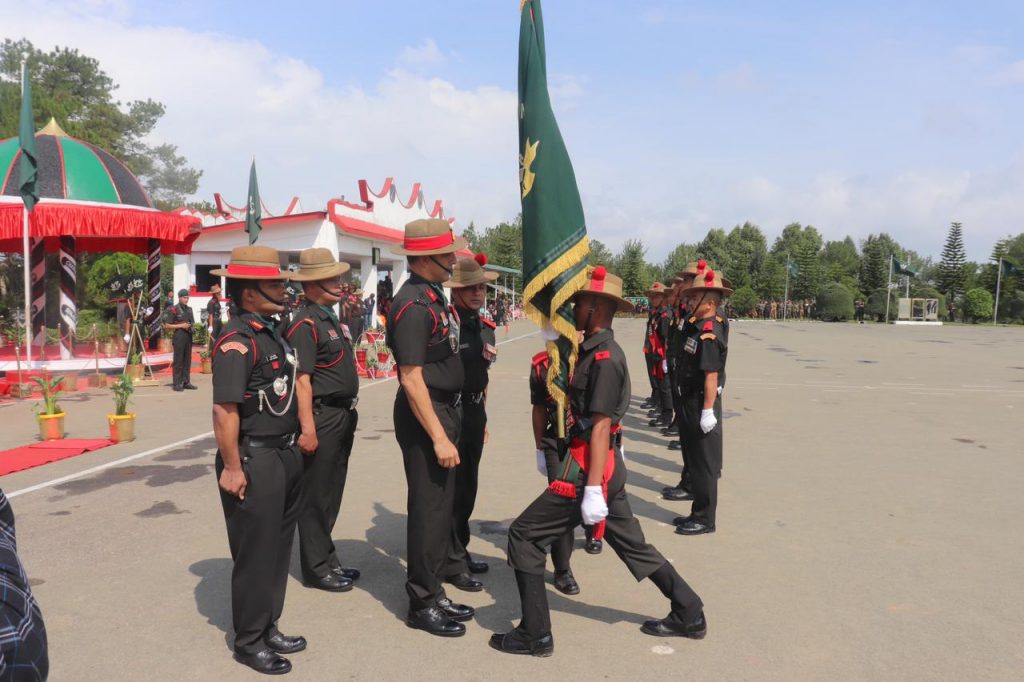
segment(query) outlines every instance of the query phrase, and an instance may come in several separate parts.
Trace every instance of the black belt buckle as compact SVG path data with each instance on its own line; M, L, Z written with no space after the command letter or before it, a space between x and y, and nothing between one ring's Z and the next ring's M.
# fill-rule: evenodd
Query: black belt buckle
M262 448L281 449L291 447L295 442L295 434L287 434L289 435L262 437L247 437L243 438L243 444L255 448Z

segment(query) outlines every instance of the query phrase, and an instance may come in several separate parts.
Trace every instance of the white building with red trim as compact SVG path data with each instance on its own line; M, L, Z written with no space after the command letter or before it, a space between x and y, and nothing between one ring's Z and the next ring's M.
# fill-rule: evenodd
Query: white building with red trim
M407 201L402 201L392 178L388 178L379 192L373 191L366 180L359 180L359 202L351 202L342 197L329 200L325 209L310 211L304 210L297 197L291 200L283 213L273 214L263 205L262 229L257 244L273 247L281 253L281 269L297 264L300 252L308 248L320 247L329 249L339 261L346 262L352 267L352 279L364 292L364 298L377 291L377 281L389 271L396 292L406 277L406 258L391 253L390 247L403 241L405 224L420 218L443 218L454 224L454 219L446 217L441 199L428 204L419 183L414 184ZM203 227L189 254L174 255L174 292L186 287L191 291L190 306L195 309L197 321L210 298L209 289L214 284L224 285L222 279L209 274L211 270L226 267L232 248L249 243L245 228L245 208L228 204L220 194L215 194L217 213L211 214L184 208L176 212L200 218Z

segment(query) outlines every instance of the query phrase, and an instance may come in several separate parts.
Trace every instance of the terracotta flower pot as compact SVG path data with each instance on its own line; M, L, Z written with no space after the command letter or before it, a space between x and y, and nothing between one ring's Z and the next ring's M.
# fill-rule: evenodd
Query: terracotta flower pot
M390 354L386 351L379 351L377 354L378 361L380 364L384 364L389 361Z
M68 393L77 391L77 383L78 379L77 375L70 374L65 376L61 384L61 389L64 393Z
M356 357L357 365L362 367L366 367L367 349L358 349L356 352Z
M116 443L133 441L135 437L134 434L134 428L136 415L132 413L124 415L107 414L110 435L110 439Z
M107 379L106 375L101 374L97 373L91 373L88 377L88 385L94 388L107 386Z
M58 440L64 438L64 421L65 413L52 414L54 415L41 414L37 415L40 432L40 437L42 441L53 440Z
M205 358L201 360L201 374L212 374L212 358Z

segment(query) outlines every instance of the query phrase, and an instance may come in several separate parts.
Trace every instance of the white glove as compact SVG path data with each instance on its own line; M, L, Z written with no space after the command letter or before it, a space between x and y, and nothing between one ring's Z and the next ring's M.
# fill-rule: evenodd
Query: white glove
M581 508L582 519L584 524L589 525L593 525L598 523L606 518L608 514L608 508L603 495L602 488L599 484L598 486L586 486L584 489L584 495Z
M547 471L545 451L542 449L536 449L536 459L537 469L540 474L546 477L547 475Z
M663 373L667 373L668 371L668 364L666 359L663 359L661 363L661 368Z
M718 395L721 396L723 389L722 385L718 386L717 391Z
M713 409L702 409L700 421L700 426L704 434L710 433L718 423Z
M129 342L130 338L129 334L125 334L123 337L123 339L125 343Z

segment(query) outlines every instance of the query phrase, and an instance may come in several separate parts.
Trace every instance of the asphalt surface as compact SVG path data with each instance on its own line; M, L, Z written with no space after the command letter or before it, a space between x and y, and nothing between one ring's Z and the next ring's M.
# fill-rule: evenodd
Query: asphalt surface
M519 621L514 577L504 562L507 525L546 485L534 467L527 382L529 359L542 345L529 322L515 324L492 372L489 444L485 450L471 552L491 564L484 593L448 593L478 610L465 638L437 639L404 626L405 484L390 413L396 381L365 382L361 393L360 422L336 539L344 563L362 569L363 577L350 593L332 594L302 588L293 569L281 630L308 637L309 649L292 657L292 679L532 680L537 679L811 679L1020 680L1024 675L1024 588L1022 413L1024 409L1024 329L978 327L915 328L804 323L735 322L732 327L725 405L725 460L715 535L677 537L669 521L689 504L660 500L659 489L678 480L680 459L647 424L639 403L647 393L641 347L642 320L619 320L616 333L630 358L635 402L625 425L631 503L650 541L669 558L705 600L710 632L704 641L652 638L638 631L644 618L665 616L669 605L651 583L636 583L610 550L596 557L577 550L572 563L583 592L570 598L548 589L557 651L548 660L502 655L487 647L488 636ZM230 658L229 552L213 470L209 376L193 376L201 390L174 394L168 386L137 390L138 440L1 478L17 518L18 544L47 623L53 680L260 680ZM103 437L110 397L96 390L64 398L70 437ZM0 405L0 450L31 442L36 431L30 403Z

